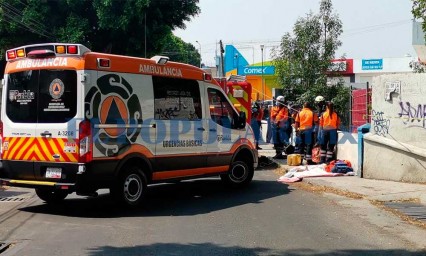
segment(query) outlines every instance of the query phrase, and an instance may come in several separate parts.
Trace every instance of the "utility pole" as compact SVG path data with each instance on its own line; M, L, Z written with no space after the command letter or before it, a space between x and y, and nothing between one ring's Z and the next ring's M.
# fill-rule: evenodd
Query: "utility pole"
M201 45L198 40L197 42L196 40L196 42L199 46L200 61L199 65L200 69L202 67L202 63L201 50Z
M261 73L262 91L262 98L264 104L265 98L265 94L264 81L263 74L264 76L264 72L263 55L264 45L260 45L261 51L261 61L262 69Z
M238 70L239 64L239 57L238 53L235 54L236 64L236 75L240 75L238 74L239 68Z
M145 47L144 51L145 49L144 54L145 52L144 56L146 59L147 55L147 33L146 28L147 30L146 21L146 14L147 10L145 10L144 17L144 49Z
M224 57L223 56L224 52L225 52L223 47L222 40L219 41L220 47L220 53L221 69L221 73L222 73L221 77L225 77L224 61Z
M144 57L147 58L147 26L146 22L147 18L147 14L149 6L149 2L148 2L146 7L144 11Z

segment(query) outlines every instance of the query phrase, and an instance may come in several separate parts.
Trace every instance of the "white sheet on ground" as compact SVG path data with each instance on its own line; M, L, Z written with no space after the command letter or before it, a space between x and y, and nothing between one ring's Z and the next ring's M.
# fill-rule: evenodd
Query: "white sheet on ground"
M345 176L353 176L354 174L353 172L347 173L346 174L340 173L334 173L326 172L325 169L325 165L323 164L321 165L315 165L301 166L295 167L289 170L286 174L281 177L286 178L290 178L295 177L295 178L316 177L326 177Z

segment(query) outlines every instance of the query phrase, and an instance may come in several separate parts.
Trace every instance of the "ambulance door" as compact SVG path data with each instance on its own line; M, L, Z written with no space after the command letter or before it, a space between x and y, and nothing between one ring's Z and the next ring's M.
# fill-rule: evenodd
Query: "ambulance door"
M31 70L9 74L6 92L6 102L4 119L5 135L3 146L3 160L10 160L6 165L15 179L59 179L62 175L62 169L49 163L72 162L77 162L76 132L75 119L77 112L77 72L73 70Z
M38 104L36 109L38 118L36 127L33 159L35 160L34 167L35 174L37 179L46 180L64 178L66 179L69 173L64 166L57 163L78 163L78 153L77 140L78 132L77 120L83 120L78 116L79 110L78 99L82 100L82 86L78 86L78 75L76 70L40 70L39 81Z
M202 114L202 102L199 82L195 80L176 78L159 77L153 76L154 98L154 117L157 131L156 146L156 164L158 171L185 170L205 167L206 161L206 147L204 140L207 130Z
M2 108L3 136L2 155L3 165L8 174L9 178L14 179L22 179L31 180L35 178L34 174L33 163L29 158L33 153L33 142L36 136L37 111L38 89L39 71L22 71L9 74L5 74L5 83Z
M235 142L239 140L241 131L233 128L233 117L238 114L222 91L216 88L207 88L208 101L210 113L210 117L208 121L209 136L207 145L208 159L208 165L222 165L231 161L232 154L231 149Z

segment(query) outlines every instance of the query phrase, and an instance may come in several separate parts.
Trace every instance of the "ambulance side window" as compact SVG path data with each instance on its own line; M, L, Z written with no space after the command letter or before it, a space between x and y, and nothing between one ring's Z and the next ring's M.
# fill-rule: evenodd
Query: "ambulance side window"
M8 117L12 122L19 123L37 123L37 106L39 71L24 71L10 74L8 78L7 89L6 113Z
M202 109L199 85L196 80L182 79L163 77L159 77L153 76L154 96L154 107L155 119L160 120L180 120L193 121L202 119Z
M225 96L221 91L215 89L209 88L208 91L210 114L213 121L222 126L228 128L233 128L233 120L235 115L237 115L233 108Z
M77 107L77 74L75 70L40 70L39 85L38 116L38 123L64 123L70 120L76 115Z

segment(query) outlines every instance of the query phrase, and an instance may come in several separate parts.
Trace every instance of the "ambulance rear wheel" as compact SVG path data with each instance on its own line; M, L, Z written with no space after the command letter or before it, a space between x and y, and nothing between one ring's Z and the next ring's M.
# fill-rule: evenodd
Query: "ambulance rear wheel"
M224 183L229 186L234 187L236 188L241 187L248 185L251 181L254 175L254 167L248 164L251 161L244 161L238 160L240 161L234 161L230 166L228 173L220 175L221 178Z
M140 168L135 166L129 167L124 167L123 172L115 186L111 189L111 193L119 203L121 203L127 206L134 207L140 205L144 198L147 190L147 181L146 177Z
M60 190L44 189L38 188L34 190L39 198L47 203L58 203L62 201L66 198L69 193L66 191Z

